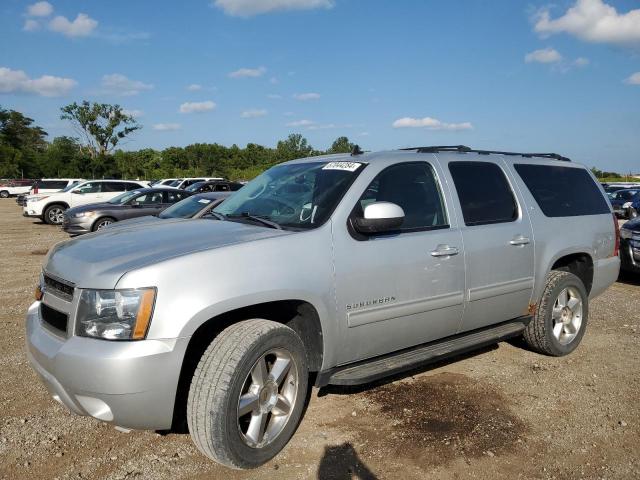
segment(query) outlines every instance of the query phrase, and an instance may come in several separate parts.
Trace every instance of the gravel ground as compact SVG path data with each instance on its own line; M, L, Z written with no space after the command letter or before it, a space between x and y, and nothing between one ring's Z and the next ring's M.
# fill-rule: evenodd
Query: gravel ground
M624 278L591 304L590 325L581 347L567 358L548 358L528 351L517 341L506 343L382 384L349 390L336 388L314 391L307 414L288 448L271 462L255 471L231 471L218 466L200 455L186 435L160 435L153 432L120 433L110 425L89 418L74 416L52 400L29 366L24 351L24 313L32 300L33 288L45 253L53 244L67 237L61 230L20 216L20 210L12 200L0 200L0 327L0 479L231 479L280 478L360 479L391 478L416 479L494 479L498 478L589 479L640 479L640 279Z

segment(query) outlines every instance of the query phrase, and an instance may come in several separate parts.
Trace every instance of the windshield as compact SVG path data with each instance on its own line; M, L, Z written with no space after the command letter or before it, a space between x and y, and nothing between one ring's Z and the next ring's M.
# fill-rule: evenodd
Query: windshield
M255 216L264 218L276 223L281 227L297 229L312 229L324 223L329 217L345 193L365 165L357 162L334 161L336 162L318 161L275 166L253 180L213 210L230 218Z
M195 195L197 196L191 196L176 203L164 210L157 216L160 218L190 218L214 201L213 199L205 198Z
M198 182L188 186L185 190L187 191L194 192L196 191L206 183L207 182Z
M60 191L62 192L66 192L77 186L77 185L81 182L77 181L70 184Z
M124 204L131 199L141 193L139 190L133 190L135 191L131 191L125 192L109 200L108 203L117 205Z
M167 184L169 185L167 186L176 187L182 182L182 179L176 179L178 180L174 180Z

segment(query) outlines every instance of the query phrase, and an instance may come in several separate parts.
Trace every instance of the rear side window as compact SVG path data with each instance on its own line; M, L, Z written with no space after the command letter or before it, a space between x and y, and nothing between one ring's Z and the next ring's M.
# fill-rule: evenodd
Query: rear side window
M103 182L102 192L124 192L125 190L125 184L121 182Z
M518 218L518 208L512 191L503 171L498 165L487 162L450 162L449 167L461 205L465 224L470 226L511 222Z
M514 167L530 191L545 216L550 217L564 217L603 214L610 213L609 206L603 195L587 171L581 168L577 168L558 166L521 164L515 164Z
M55 189L59 190L65 188L67 185L67 181L50 181L44 180L46 181L41 181L37 182L37 187L43 189Z

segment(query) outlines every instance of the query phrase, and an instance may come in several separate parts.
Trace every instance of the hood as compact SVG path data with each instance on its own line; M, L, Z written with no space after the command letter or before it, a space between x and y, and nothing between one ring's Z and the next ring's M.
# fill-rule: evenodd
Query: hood
M176 221L143 222L128 228L107 228L102 231L82 236L60 243L52 248L45 263L46 272L84 288L113 288L121 276L130 271L162 261L200 251L213 249L267 238L292 234L291 232L227 221L192 219L176 219Z
M621 228L623 228L637 232L640 231L640 216L634 219L630 220L623 224Z
M102 202L98 203L94 203L73 207L65 211L70 215L81 212L92 211L98 209L103 209L107 208L110 209L119 208L123 206L116 204L111 204L107 202Z

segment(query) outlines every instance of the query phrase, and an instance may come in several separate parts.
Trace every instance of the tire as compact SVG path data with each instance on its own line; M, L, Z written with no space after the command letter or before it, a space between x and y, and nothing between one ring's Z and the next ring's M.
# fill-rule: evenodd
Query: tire
M63 221L63 214L66 209L65 205L58 204L49 205L44 211L43 216L44 222L51 225L61 225Z
M534 316L524 332L524 339L531 348L540 353L552 356L563 356L572 352L579 344L585 332L588 318L588 295L581 279L568 271L554 270L548 274L546 284ZM563 296L566 291L568 296Z
M629 219L633 219L637 218L638 214L637 210L634 208L630 208L629 211Z
M117 221L117 220L111 217L102 217L95 221L92 227L92 231L96 231L101 229Z
M3 190L1 191L0 192L0 198L9 198L10 195L8 191L4 190Z
M304 411L308 382L308 372L304 345L296 333L287 326L271 321L260 319L241 321L227 328L216 337L204 353L195 371L189 391L187 405L187 422L192 439L199 450L205 455L216 462L235 469L255 468L267 462L283 449L295 432ZM241 396L246 402L244 415L239 412ZM279 383L273 382L274 371L281 371ZM289 368L283 368L288 359Z

